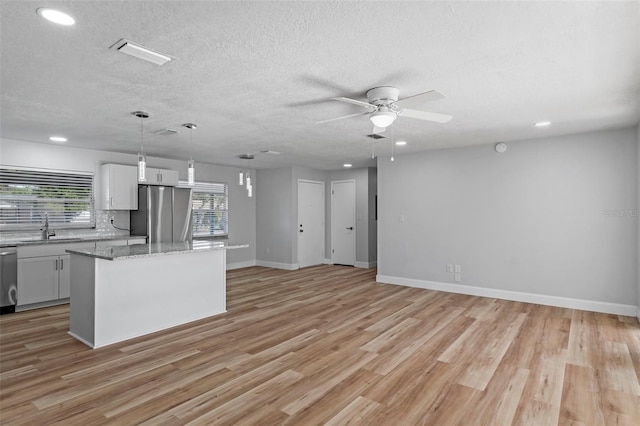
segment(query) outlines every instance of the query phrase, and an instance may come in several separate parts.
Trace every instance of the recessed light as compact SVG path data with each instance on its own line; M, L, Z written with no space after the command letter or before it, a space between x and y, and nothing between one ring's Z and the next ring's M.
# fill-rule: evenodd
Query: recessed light
M352 166L352 164L348 163L343 164L343 167L346 168L351 168Z
M55 142L67 142L67 138L60 136L52 136L48 138L50 139L48 140Z
M404 146L408 144L406 143L408 142L400 140L402 141L396 141L395 144L397 146Z
M552 123L549 121L540 121L542 122L537 122L533 125L536 127L545 127L550 125Z
M63 12L54 9L46 8L38 8L36 12L41 16L46 19L52 22L57 24L66 26L70 26L75 24L75 19L69 15Z

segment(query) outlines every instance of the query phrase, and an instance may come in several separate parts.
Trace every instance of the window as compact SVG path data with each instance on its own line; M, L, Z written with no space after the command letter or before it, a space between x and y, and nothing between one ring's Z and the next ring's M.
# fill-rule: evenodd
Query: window
M228 235L228 205L227 184L217 183L196 182L194 186L188 186L186 181L180 181L180 187L192 189L192 193L193 237L220 236L224 236Z
M59 229L70 228L95 228L95 213L93 189L94 174L90 173L23 168L12 166L0 166L0 230L18 230L41 229L47 214L50 227Z

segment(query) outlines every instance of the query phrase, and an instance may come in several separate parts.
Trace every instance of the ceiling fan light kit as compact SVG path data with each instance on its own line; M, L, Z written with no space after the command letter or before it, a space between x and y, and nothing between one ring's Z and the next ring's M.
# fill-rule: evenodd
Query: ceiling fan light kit
M370 117L370 121L378 128L385 128L392 124L398 115L384 107L381 107L379 111L374 112Z
M421 93L401 99L399 99L399 89L391 86L381 86L369 90L366 94L368 102L358 100L345 97L337 97L331 99L341 102L357 105L367 109L365 113L358 113L315 122L318 124L355 117L363 115L370 115L369 118L374 125L373 134L383 133L395 120L399 116L440 123L446 123L453 117L449 115L429 112L414 108L421 108L424 103L446 98L443 94L437 91L433 90Z

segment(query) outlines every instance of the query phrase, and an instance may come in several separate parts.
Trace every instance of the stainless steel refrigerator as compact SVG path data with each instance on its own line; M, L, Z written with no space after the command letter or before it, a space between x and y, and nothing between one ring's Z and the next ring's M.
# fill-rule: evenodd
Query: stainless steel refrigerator
M148 243L192 241L192 189L149 185L138 185L138 211L130 211L130 223L131 235L148 236Z

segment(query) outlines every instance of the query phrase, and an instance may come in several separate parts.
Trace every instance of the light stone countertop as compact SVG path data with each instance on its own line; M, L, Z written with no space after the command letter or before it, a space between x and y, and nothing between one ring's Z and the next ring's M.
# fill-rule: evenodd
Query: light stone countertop
M153 256L171 255L216 250L220 250L245 248L250 246L247 244L234 244L223 241L198 240L200 241L170 242L149 244L142 244L127 246L118 246L81 250L66 250L69 253L108 260L120 260L140 258Z
M95 235L89 236L66 236L52 237L47 240L40 238L31 238L13 239L3 238L0 243L0 247L23 246L33 245L54 244L74 243L83 242L112 241L110 240L126 240L144 238L146 239L146 236L123 235L111 235L107 236Z

